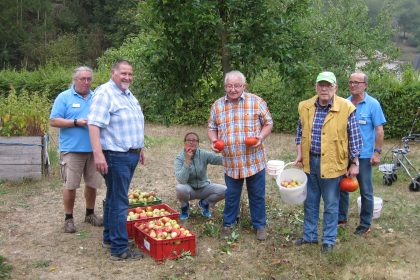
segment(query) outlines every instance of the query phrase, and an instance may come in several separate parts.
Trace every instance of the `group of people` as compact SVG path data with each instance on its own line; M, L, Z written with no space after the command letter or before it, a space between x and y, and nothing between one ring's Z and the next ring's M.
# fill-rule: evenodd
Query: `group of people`
M64 184L63 196L65 216L64 231L71 234L76 231L73 214L76 192L83 176L85 184L86 215L85 222L104 227L102 246L110 249L111 259L116 260L137 259L142 258L142 253L129 248L126 221L128 206L128 191L137 163L144 164L144 118L140 104L129 89L133 79L133 67L127 60L120 60L113 65L110 80L97 88L94 93L90 90L92 79L92 70L87 67L80 67L74 70L72 87L57 96L52 109L50 119L51 126L59 128L61 173ZM294 243L298 245L318 243L318 226L320 197L324 202L323 234L321 252L332 253L337 234L337 226L347 224L349 199L348 193L339 190L339 181L343 176L358 177L362 202L359 226L354 233L360 235L370 231L373 208L372 166L379 163L384 134L383 129L385 119L378 101L366 93L368 79L364 73L353 73L349 80L350 96L347 100L337 95L338 84L333 72L323 72L318 75L315 85L316 95L310 99L300 102L298 107L299 117L295 139L297 155L295 165L302 167L308 177L307 196L304 205L304 217L303 236ZM262 241L267 239L266 223L265 174L266 156L263 142L272 132L273 121L266 103L261 97L246 91L246 78L240 71L231 71L226 74L224 80L225 95L214 102L210 111L207 136L211 143L211 151L199 148L200 138L196 132L188 132L184 137L184 147L175 158L176 196L180 203L180 220L189 219L190 201L197 200L202 216L210 218L217 202L225 200L221 237L225 238L230 236L240 213L240 202L244 180L247 188L251 221L258 240ZM103 177L107 188L102 219L94 213L96 191L101 184ZM207 168L209 164L223 166L225 185L213 183L208 179ZM246 137L256 137L257 141L252 147L245 144ZM216 143L221 140L224 144L222 150Z

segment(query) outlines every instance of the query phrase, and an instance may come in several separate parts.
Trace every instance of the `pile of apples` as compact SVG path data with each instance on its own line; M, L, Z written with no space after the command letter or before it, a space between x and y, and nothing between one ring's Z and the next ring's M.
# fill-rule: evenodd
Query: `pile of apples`
M192 233L184 227L179 225L177 221L168 217L163 217L156 220L152 220L145 223L137 223L135 226L143 232L147 234L152 238L159 240L164 240L178 238L187 237L192 236Z
M150 192L141 192L140 190L136 189L130 189L128 193L129 204L133 204L142 203L146 204L149 203L156 201L160 200L159 199L156 195L156 193L152 191Z
M137 207L128 212L127 221L131 221L141 219L155 217L167 216L174 213L172 213L163 208L159 209L157 208L153 209L150 205L146 207Z
M285 180L281 182L281 186L285 188L294 188L299 186L303 183L293 179L290 180Z

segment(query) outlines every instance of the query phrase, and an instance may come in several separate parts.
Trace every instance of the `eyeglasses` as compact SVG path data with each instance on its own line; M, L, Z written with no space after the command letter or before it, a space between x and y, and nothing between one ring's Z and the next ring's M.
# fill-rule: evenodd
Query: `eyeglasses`
M366 82L354 81L349 81L348 84L350 85L354 85L359 86L357 85L362 84Z
M186 139L185 142L188 143L194 144L199 142L199 140L195 139Z
M231 85L233 84L227 84L226 86L225 84L225 88L229 90L233 89L237 90L242 88L244 86L240 84Z
M330 89L334 87L336 85L332 84L321 84L317 83L317 86L321 88L325 88Z
M82 82L91 82L92 80L93 79L89 77L86 77L82 78L77 79Z

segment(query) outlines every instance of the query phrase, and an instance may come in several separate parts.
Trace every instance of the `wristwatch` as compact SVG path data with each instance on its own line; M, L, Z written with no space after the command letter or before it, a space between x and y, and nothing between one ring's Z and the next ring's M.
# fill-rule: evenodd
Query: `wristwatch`
M351 163L357 165L355 166L359 166L359 159L358 158L354 158Z
M381 148L375 148L374 151L375 152L379 154L381 154L382 151Z
M74 126L77 127L78 127L77 120L78 119L74 119Z

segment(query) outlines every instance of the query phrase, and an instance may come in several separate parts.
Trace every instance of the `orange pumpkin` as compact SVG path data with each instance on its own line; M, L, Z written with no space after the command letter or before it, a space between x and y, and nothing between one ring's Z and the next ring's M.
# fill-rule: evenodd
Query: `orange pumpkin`
M349 192L353 192L359 188L359 185L357 180L358 179L354 178L345 177L341 179L339 183L339 186L341 190Z

